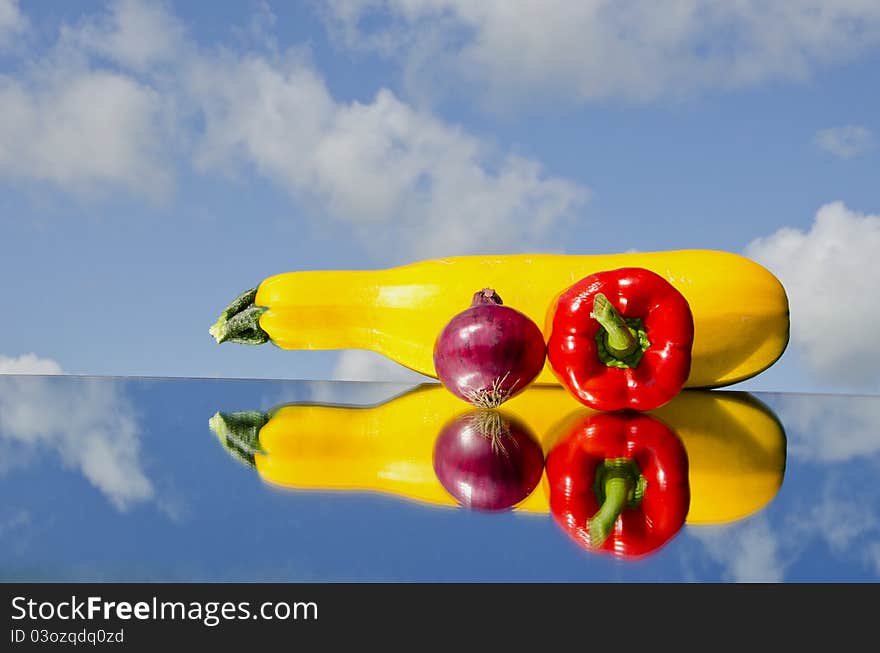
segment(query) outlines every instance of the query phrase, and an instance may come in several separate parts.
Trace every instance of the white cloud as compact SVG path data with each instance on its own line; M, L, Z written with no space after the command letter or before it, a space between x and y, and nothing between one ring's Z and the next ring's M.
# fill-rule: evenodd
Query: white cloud
M21 375L29 374L38 375L55 375L63 373L60 366L55 360L42 358L33 353L28 353L15 357L8 357L0 354L0 374Z
M169 62L179 55L184 46L185 31L181 23L159 3L148 3L141 0L118 0L108 6L108 11L100 16L90 17L75 27L65 26L62 30L62 41L110 59L131 69L142 71L154 65Z
M107 379L86 379L0 376L0 453L3 459L21 459L55 453L67 467L78 470L120 510L125 510L138 502L150 499L154 494L153 485L141 467L139 431L132 408L120 391L117 382Z
M848 158L859 154L871 148L873 144L873 136L871 131L863 126L847 125L847 126L824 129L817 132L814 141L821 148L839 157Z
M15 36L22 33L27 28L27 20L20 10L18 0L0 0L0 51L10 43Z
M124 74L105 70L84 68L75 63L59 64L44 61L49 65L25 81L0 77L0 104L3 108L3 119L0 123L0 178L29 179L51 183L67 191L90 194L118 188L162 198L168 191L172 181L161 150L166 138L162 125L163 100L155 90Z
M119 188L161 197L172 187L175 156L192 157L200 171L255 170L286 190L314 220L332 220L353 233L366 247L392 259L559 246L558 230L586 200L588 191L576 183L548 175L537 161L498 150L460 127L411 106L383 88L367 103L335 100L318 71L295 49L279 54L270 36L263 35L263 50L199 49L175 17L158 5L135 0L119 0L106 13L65 26L52 52L27 66L19 78L0 78L0 103L5 109L0 129L0 178L44 180L74 192ZM264 9L252 30L262 34L272 25Z
M880 250L880 216L863 214L850 210L840 201L820 207L811 228L806 232L792 228L784 228L769 236L755 240L746 247L745 254L773 271L784 285L790 301L792 342L801 349L810 368L816 375L831 382L875 387L880 380L880 349L877 345L876 326L880 321L880 303L876 299L880 281L880 265L877 254Z
M326 381L313 381L309 383L309 393L305 401L321 404L339 404L367 406L383 403L417 385L436 382L430 378L408 369L375 352L364 350L351 349L340 351L335 364ZM285 402L286 398L280 398L279 402Z
M418 384L433 381L427 377L402 366L384 356L371 351L361 350L345 350L340 353L330 378L334 380L355 381L375 381Z
M810 506L807 513L798 515L800 527L804 534L816 534L827 543L832 553L839 556L860 558L859 552L867 539L876 542L880 531L880 516L876 512L876 503L872 501L853 501L852 488L848 479L842 482L838 477L827 483L818 502Z
M722 576L724 580L736 582L781 582L784 578L786 564L781 549L783 545L765 517L734 524L718 527L701 526L688 528L688 534L702 542L708 555L723 567Z
M786 429L789 455L802 460L826 463L839 463L880 453L880 398L867 396L816 396L792 394L773 397L773 405Z
M880 515L877 511L877 494L873 481L875 474L870 466L861 466L867 461L863 457L860 463L850 468L842 466L828 468L828 473L818 495L806 497L801 506L791 512L786 521L785 537L793 542L799 542L801 548L806 548L814 538L827 546L830 554L837 559L861 565L880 577L877 554L880 550ZM858 497L854 498L853 488L859 488Z
M3 119L0 123L0 179L45 182L77 195L96 196L119 190L163 200L173 188L171 146L175 136L175 99L152 80L140 78L131 71L142 71L153 64L172 61L183 45L183 28L158 5L135 0L117 0L102 14L82 19L77 25L63 25L54 44L39 54L33 48L23 53L15 76L0 76L0 104L3 108Z
M373 49L400 57L409 79L422 91L434 89L443 82L453 92L459 82L472 82L473 89L496 108L517 100L553 100L561 98L575 102L614 96L637 100L713 87L735 87L776 79L803 79L821 66L857 55L880 42L880 4L870 0L738 2L715 2L708 0L678 0L660 4L650 0L616 1L525 0L520 2L455 0L347 0L330 3L325 13L334 32L349 46Z
M585 201L588 191L574 183L546 175L537 162L512 155L495 155L487 145L465 131L411 107L387 90L381 90L369 104L336 102L317 73L298 56L275 59L250 55L221 62L202 58L191 71L190 87L205 116L206 132L199 151L199 162L206 167L227 165L235 157L254 166L299 199L308 202L317 211L353 227L363 242L400 258L533 247L541 243Z

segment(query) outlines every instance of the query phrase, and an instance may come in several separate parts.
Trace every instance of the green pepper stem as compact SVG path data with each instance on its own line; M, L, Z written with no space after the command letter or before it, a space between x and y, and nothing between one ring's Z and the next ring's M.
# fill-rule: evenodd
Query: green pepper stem
M607 459L597 467L593 488L600 506L595 514L587 523L591 546L600 547L611 533L618 518L624 508L638 508L647 488L647 481L641 473L635 460L624 458Z
M225 342L232 342L242 344L257 345L265 343L270 339L268 334L260 327L259 318L268 308L254 305L258 288L253 288L239 295L224 310L209 331L218 344Z
M604 486L605 499L598 511L588 522L591 546L600 547L604 542L612 530L617 519L627 502L627 498L630 491L630 480L626 474L609 474L606 478Z
M619 360L625 359L635 352L639 347L639 340L635 331L629 327L624 319L603 293L595 294L591 315L601 326L607 334L607 342L606 347L609 354Z

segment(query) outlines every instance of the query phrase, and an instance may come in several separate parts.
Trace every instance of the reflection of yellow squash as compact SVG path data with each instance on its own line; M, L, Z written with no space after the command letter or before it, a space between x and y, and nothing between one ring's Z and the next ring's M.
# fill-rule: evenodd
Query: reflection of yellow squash
M687 524L715 524L731 522L744 518L764 507L777 494L783 479L786 457L786 442L783 427L770 409L746 392L682 392L675 401L653 412L673 428L684 442L689 461L689 479L691 490L691 504L687 519Z
M433 345L444 324L469 305L473 293L483 287L495 288L506 304L522 312L541 326L557 295L578 280L597 271L628 267L644 267L662 275L683 294L691 306L695 325L692 364L687 387L718 387L752 377L776 362L787 345L789 333L788 301L783 286L769 271L749 259L731 253L701 250L603 255L538 255L470 256L425 261L401 267L382 270L299 271L271 276L250 293L245 293L225 311L210 332L219 340L257 344L270 340L283 349L335 349L354 348L374 350L414 370L436 378L433 362ZM536 381L556 386L558 382L547 364Z
M252 464L266 482L295 489L375 491L438 505L457 505L435 477L432 458L435 438L445 424L471 408L437 384L424 385L377 406L357 407L296 404L280 406L264 415L260 413L219 413L211 419L211 426L226 447ZM769 409L748 394L732 392L686 391L653 413L676 431L684 443L689 457L691 500L688 524L724 523L740 519L761 509L773 498L781 485L785 462L785 437L782 427ZM499 411L521 419L541 443L546 454L560 436L559 425L574 413L590 413L560 387L533 386L506 402ZM546 485L542 484L515 508L534 513L549 513ZM241 427L241 420L252 425L250 429Z

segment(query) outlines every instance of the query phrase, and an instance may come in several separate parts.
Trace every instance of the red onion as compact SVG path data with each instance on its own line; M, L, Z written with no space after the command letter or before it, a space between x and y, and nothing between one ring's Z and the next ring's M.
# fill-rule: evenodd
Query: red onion
M541 330L530 318L512 308L503 305L501 299L493 289L485 288L474 295L471 307L453 317L441 332L435 343L433 358L438 378L450 392L479 407L486 408L496 407L528 386L543 369L546 353L546 347Z
M445 426L438 436L434 449L434 469L438 479L445 489L464 507L486 511L499 511L509 509L530 495L542 477L544 465L543 450L528 428L522 423L491 410L478 410L458 417Z

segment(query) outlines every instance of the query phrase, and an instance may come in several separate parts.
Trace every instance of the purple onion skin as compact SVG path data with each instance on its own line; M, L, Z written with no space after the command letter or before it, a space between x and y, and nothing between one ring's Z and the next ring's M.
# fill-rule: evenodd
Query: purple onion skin
M503 415L504 432L493 437L481 424L478 410L461 416L447 424L437 437L434 449L434 470L439 481L461 506L474 510L494 512L508 510L529 496L542 478L544 466L543 450L526 426Z
M544 367L546 347L541 330L529 317L501 303L501 299L489 288L475 294L472 306L453 317L440 333L435 343L433 357L435 370L441 383L451 392L462 399L482 408L495 407L522 391L535 379Z

